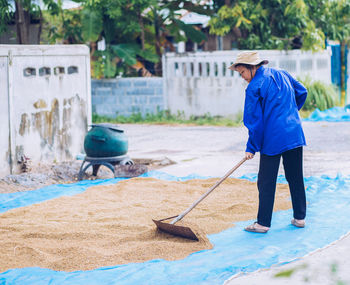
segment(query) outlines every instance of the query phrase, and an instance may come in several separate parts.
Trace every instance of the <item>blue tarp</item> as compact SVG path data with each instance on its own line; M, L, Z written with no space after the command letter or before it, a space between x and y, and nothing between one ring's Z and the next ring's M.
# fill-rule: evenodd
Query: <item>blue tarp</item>
M350 121L350 108L336 107L335 107L322 111L318 109L312 112L308 118L304 119L304 121L322 121L337 122Z
M308 207L307 220L307 227L299 229L289 224L292 214L291 210L277 212L273 214L272 226L268 234L259 234L244 232L242 228L253 221L238 222L237 226L219 233L208 236L215 248L194 253L182 260L168 261L158 259L140 263L133 263L100 268L89 271L63 272L40 268L32 268L12 269L0 274L0 284L145 284L221 284L232 275L241 272L250 272L262 268L267 268L274 264L288 262L329 244L339 238L350 230L350 201L350 176L339 176L333 178L326 176L306 178ZM117 183L121 179L113 179L106 181L85 181L71 185L62 185L52 186L22 194L0 194L1 202L8 202L9 206L3 205L2 211L34 203L64 195L72 195L82 192L89 186L99 184ZM195 175L179 178L161 172L153 171L142 176L177 181L182 181L195 178L204 178ZM256 181L256 175L246 175L241 178ZM286 183L284 177L279 176L279 182ZM50 196L41 197L50 192L54 193Z

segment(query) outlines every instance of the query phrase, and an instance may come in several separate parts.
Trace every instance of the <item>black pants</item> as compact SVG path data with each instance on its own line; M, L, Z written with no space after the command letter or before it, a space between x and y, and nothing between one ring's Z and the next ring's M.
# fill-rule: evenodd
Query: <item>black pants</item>
M303 173L303 147L299 147L277 155L271 156L262 154L260 157L260 161L258 177L259 203L259 207L257 221L259 224L267 227L271 227L271 220L273 209L278 171L281 157L282 155L286 181L287 179L289 185L295 219L304 219L306 214L306 200Z

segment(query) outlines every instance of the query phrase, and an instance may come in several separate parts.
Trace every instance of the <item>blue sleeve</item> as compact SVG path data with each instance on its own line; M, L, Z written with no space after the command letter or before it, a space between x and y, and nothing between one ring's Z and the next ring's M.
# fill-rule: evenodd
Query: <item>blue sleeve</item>
M285 72L290 80L294 89L295 93L296 105L297 103L298 110L300 110L304 104L307 97L307 90L300 82L295 79L287 72Z
M244 111L243 121L245 126L247 127L249 132L249 136L246 148L246 152L254 153L261 150L262 143L263 139L263 119L262 108L261 103L259 99L260 98L259 94L247 89L246 92Z

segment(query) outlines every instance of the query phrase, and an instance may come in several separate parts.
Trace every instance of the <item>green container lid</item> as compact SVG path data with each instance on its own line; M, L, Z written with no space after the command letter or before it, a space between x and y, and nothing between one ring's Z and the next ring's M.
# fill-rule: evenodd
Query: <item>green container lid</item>
M100 124L95 124L91 125L91 129L89 131L86 135L84 141L84 148L87 156L92 157L109 157L125 155L128 150L128 140L123 130L117 125L109 123L102 123Z

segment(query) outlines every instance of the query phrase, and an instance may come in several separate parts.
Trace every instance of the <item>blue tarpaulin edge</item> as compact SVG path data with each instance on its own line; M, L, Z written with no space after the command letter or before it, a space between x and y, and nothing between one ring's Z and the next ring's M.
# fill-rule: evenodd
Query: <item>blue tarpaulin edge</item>
M350 121L350 108L336 107L335 107L322 111L318 109L317 109L311 113L309 117L303 120L304 121L311 121L315 122L319 121L338 122L346 122Z
M12 269L0 274L0 284L221 284L233 275L242 272L251 272L263 268L267 268L275 264L284 263L296 259L325 246L349 232L350 228L350 220L345 218L350 215L350 176L340 176L334 177L324 176L306 178L308 207L307 216L307 227L300 229L289 224L292 217L292 210L274 212L270 232L264 235L245 232L242 228L253 221L238 222L236 226L220 233L207 236L215 248L209 250L205 250L194 253L183 259L174 261L169 261L158 259L140 263L133 263L100 268L88 271L64 272L41 268L26 268ZM110 179L112 180L84 181L76 184L64 185L55 185L32 191L21 197L16 195L0 194L1 201L9 201L10 205L7 209L14 208L16 203L19 207L36 203L64 195L72 195L80 193L90 186L117 183L122 179ZM152 171L142 176L174 181L183 181L196 178L205 178L197 175L192 175L185 177L176 177L162 172ZM242 176L241 178L256 181L256 174ZM54 190L55 194L49 197L43 194ZM279 176L279 182L286 183L284 176Z

